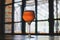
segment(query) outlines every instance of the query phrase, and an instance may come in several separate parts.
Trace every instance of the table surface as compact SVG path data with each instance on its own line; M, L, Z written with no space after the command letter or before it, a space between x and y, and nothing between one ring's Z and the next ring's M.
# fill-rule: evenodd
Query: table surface
M49 36L37 35L31 35L31 39L28 35L5 35L5 40L60 40L60 36ZM1 38L0 37L0 39L1 39Z

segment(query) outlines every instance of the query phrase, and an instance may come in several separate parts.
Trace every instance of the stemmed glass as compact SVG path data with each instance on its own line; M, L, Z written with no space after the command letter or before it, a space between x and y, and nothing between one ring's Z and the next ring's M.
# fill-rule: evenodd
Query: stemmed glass
M29 32L28 37L31 38L30 31L30 27L31 23L34 19L35 18L35 14L33 10L25 10L23 13L23 19L27 24L28 22L29 28Z

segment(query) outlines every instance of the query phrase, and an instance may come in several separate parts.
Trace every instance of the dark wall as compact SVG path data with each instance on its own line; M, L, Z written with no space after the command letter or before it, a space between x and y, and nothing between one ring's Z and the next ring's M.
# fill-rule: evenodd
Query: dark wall
M3 38L4 34L4 21L5 9L4 5L5 1L4 0L0 0L0 38Z

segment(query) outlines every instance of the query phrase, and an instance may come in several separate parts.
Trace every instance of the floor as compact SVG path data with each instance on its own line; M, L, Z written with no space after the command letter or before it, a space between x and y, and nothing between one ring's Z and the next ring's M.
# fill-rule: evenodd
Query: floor
M60 36L44 36L36 35L38 36L34 35L31 35L31 39L28 35L5 35L5 39L3 40L60 40ZM0 37L0 39L1 39L1 38Z

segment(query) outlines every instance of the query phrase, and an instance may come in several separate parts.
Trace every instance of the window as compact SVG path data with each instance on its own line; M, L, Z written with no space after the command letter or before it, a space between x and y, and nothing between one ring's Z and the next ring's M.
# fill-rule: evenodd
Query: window
M38 25L37 28L38 33L49 33L49 24L48 20L49 16L47 15L49 15L48 6L48 0L42 1L43 0L38 0L38 2L37 9L38 7L37 12L38 10L37 15L38 24L36 25ZM42 20L44 21L41 21ZM45 21L46 20L48 21Z
M11 33L12 31L12 4L11 5L5 6L5 33ZM13 2L11 1L13 0L5 0L5 4L7 5L8 4Z
M16 0L13 2L17 2L18 3L14 3L14 23L15 21L14 26L14 33L21 33L21 7L22 3L21 5L22 1L21 3L22 0Z
M22 28L21 23L22 25L21 20L21 16L22 18L21 13L22 0L14 0L15 4L14 2L14 16L11 15L13 14L12 11L12 4L5 7L5 22L10 24L5 24L5 33L11 33L12 31L12 19L13 21L12 16L14 18L14 25L13 30L14 28L14 33L22 33L22 31L21 26ZM49 33L49 28L48 15L49 15L48 12L48 0L44 1L40 0L37 0L37 30L38 33L43 33L41 32L45 33ZM33 0L34 1L30 0L28 1L26 1L26 5L24 9L25 10L33 10L35 13L36 15L36 12L35 7L36 9L35 5L35 1ZM35 26L36 22L35 21L36 19L34 19L34 20L31 24L30 27L30 33L35 33L36 29L35 31L36 28L36 24ZM28 33L29 33L28 29L29 30L28 24L26 22L25 30L26 28L25 32ZM12 0L8 2L10 3L7 3L8 0L6 0L6 5L7 4L12 3ZM41 20L48 20L46 21L39 21ZM9 30L9 28L10 28L10 29ZM32 31L32 29L33 29L33 30Z
M55 0L54 3L54 17L55 21L54 28L54 33L60 33L60 11L59 13L60 9L59 7L60 7L59 3L60 5L60 1L56 0L58 1ZM58 20L57 21L57 19L58 19Z
M49 20L52 21L48 18L50 18L49 14L50 16L49 12L50 14L49 8L49 4L48 0L37 0L37 6L35 0L26 0L26 5L23 5L23 1L21 0L14 0L14 3L12 3L12 0L5 0L5 5L6 3L5 10L5 33L13 33L11 32L19 34L21 33L22 35L23 31L25 33L29 33L29 27L30 29L30 33L33 34L31 33L35 34L37 30L37 34L43 34L41 33L48 34L50 33L50 25L48 25L52 22L49 22ZM54 9L53 13L55 14L53 14L54 16L53 20L54 22L53 26L54 24L54 30L53 28L54 32L54 33L58 33L56 32L60 33L60 26L59 28L60 24L59 26L60 22L59 24L60 20L60 15L59 17L60 13L59 10L60 12L60 7L59 9L60 5L59 6L60 2L60 1L58 1L54 0ZM32 21L30 27L29 26L24 20L23 22L22 15L23 14L22 11L22 7L24 7L24 10L23 11L26 10L33 10L35 13L36 18ZM21 25L24 24L24 27ZM13 5L12 6L12 4L13 4ZM12 24L13 24L13 25L12 26Z

